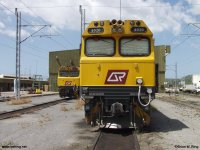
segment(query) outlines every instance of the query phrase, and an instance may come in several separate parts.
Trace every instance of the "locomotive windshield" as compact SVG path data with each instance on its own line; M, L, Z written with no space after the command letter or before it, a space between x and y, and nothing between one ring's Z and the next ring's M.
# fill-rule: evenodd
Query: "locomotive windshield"
M114 39L110 38L101 38L97 37L99 38L89 38L86 40L86 44L84 45L86 45L85 49L86 55L91 56L112 56L114 53L115 46L115 42Z
M69 71L63 70L59 72L60 77L75 77L79 76L79 71L75 71L71 72Z
M122 38L120 41L120 53L121 55L134 56L144 56L149 55L150 51L150 49L149 40L147 38L135 37L133 38Z

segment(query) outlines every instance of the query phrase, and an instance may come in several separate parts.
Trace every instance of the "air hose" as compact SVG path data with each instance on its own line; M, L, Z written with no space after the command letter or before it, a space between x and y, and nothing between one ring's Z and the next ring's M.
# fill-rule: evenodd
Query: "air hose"
M149 94L149 100L147 104L143 104L141 101L140 97L141 93L141 85L139 85L138 96L138 101L140 104L141 105L144 107L148 106L150 104L151 100L151 93L147 93Z

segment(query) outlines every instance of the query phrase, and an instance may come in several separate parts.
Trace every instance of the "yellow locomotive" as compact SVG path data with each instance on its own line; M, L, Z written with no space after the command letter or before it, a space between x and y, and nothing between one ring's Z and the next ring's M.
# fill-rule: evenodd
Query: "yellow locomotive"
M123 21L119 20L104 20L102 21L92 21L82 35L82 40L80 64L80 96L85 102L85 115L86 121L92 125L98 124L100 127L113 128L136 128L141 127L150 123L150 101L155 98L155 77L154 42L152 33L145 23L141 20L127 20Z
M79 68L72 65L70 66L62 66L57 56L56 59L59 66L58 74L57 83L59 94L59 96L63 98L66 97L72 98L73 97L77 98L79 94Z

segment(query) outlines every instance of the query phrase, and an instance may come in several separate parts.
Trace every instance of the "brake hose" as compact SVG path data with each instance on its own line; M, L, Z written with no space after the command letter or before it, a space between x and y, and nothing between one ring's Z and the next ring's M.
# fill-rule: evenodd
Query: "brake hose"
M138 96L138 101L140 104L141 105L144 107L148 106L150 104L151 100L151 94L149 93L148 92L149 96L149 100L147 104L143 104L140 99L141 91L141 85L139 85Z

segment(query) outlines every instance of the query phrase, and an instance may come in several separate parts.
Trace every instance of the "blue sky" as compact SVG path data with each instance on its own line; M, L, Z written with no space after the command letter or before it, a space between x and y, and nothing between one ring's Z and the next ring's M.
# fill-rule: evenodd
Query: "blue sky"
M22 25L37 25L46 24L51 25L51 27L47 27L40 32L36 34L37 36L27 39L21 46L21 74L26 75L41 74L44 78L48 78L48 55L49 51L52 51L68 49L75 49L79 48L80 40L80 20L79 5L83 5L83 7L86 11L86 22L89 22L93 20L115 19L119 19L119 9L120 0L42 0L0 0L0 65L0 74L15 74L15 44L16 24L16 20L13 9L17 7L22 14ZM129 19L143 19L153 32L156 45L171 45L171 53L167 57L167 68L166 77L175 77L173 65L177 62L178 66L178 77L182 77L189 74L200 74L200 45L199 38L200 16L200 2L197 0L179 0L175 1L159 0L121 0L122 8L122 20ZM40 28L37 26L29 26L22 29L22 40ZM41 37L38 35L54 35L50 37ZM191 34L189 36L184 34Z

